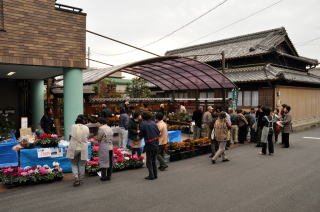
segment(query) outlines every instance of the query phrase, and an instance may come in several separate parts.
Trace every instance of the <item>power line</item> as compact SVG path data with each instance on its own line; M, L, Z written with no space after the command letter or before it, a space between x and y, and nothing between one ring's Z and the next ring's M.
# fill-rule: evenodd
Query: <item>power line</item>
M141 48L144 48L154 44L161 41L162 40L168 37L169 37L179 31L183 29L200 19L216 9L221 6L229 0L223 0L225 1L221 2L217 5L216 5L212 8L208 10L204 13L188 22L180 27L169 33L153 41L142 46ZM119 53L106 55L104 56L116 56L125 54L133 52L134 51L128 51L126 52Z
M85 31L92 34L93 34L97 36L99 36L113 41L119 43L130 47L141 51L145 52L149 54L151 54L155 56L161 56L157 54L151 52L138 47L134 46L118 40L102 35L88 30Z
M110 66L115 66L104 62L103 62L92 59L88 58L86 58L87 60L92 61L98 63L99 63Z
M312 42L320 39L320 36L303 42L296 43L296 45L300 46L304 46Z
M196 42L211 35L221 31L234 25L250 18L270 8L285 0L280 0L276 2L255 12L245 17L231 23L218 29L203 36L188 43L185 45L188 45L192 43Z

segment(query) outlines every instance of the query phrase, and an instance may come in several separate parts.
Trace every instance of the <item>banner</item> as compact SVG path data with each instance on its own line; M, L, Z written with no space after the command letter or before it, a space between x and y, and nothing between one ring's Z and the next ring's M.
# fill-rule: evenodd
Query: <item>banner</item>
M37 149L37 152L38 158L53 157L53 158L58 157L63 157L63 148L58 148L58 147L56 148L41 148Z
M239 90L237 89L233 89L232 92L232 109L235 110L237 109L238 100Z

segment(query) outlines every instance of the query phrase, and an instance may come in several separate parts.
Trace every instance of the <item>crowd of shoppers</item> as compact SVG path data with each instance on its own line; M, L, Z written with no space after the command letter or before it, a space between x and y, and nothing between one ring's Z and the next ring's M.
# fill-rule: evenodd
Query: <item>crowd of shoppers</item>
M260 154L265 155L268 153L270 155L274 154L274 145L277 141L280 133L282 138L282 144L284 148L289 148L289 135L292 131L292 118L290 114L291 107L284 103L281 110L260 106L256 109L251 107L250 112L246 112L240 109L227 111L221 107L215 108L210 105L205 113L202 106L198 106L191 116L194 123L193 133L194 139L205 137L211 138L211 153L210 158L214 165L219 157L225 162L229 161L225 152L230 149L230 145L239 143L242 144L248 141L248 133L250 136L250 142L255 143L261 148ZM148 170L148 175L145 179L150 180L154 180L158 178L158 170L163 171L169 167L165 161L165 147L168 142L168 131L166 122L164 120L164 105L162 105L154 118L151 114L146 104L139 112L132 112L128 104L124 104L126 105L121 109L119 125L120 129L120 135L119 146L124 149L131 149L133 155L142 156L142 140L144 139L145 145L143 149L146 154L146 163ZM113 161L113 131L107 123L107 118L112 116L112 112L104 105L99 118L93 121L80 114L71 128L70 137L70 144L67 152L67 156L71 161L74 178L74 186L79 186L83 181L85 170L85 165L88 158L88 139L91 133L88 126L96 126L98 129L95 136L95 142L99 143L99 152L101 176L101 181L111 180ZM51 119L52 110L48 109L42 124L46 130L54 126ZM159 163L159 167L156 166L158 158Z

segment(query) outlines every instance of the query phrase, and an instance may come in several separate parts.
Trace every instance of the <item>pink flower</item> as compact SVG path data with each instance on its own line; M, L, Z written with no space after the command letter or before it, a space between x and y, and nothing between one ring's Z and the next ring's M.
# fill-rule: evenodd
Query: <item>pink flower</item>
M42 167L39 169L39 173L42 175L46 175L48 172L48 170L46 168Z
M27 176L28 174L28 172L21 172L20 175L23 176Z
M58 139L58 136L56 135L51 135L51 138Z
M122 163L123 161L124 163L124 158L122 157L118 157L118 162Z
M9 173L14 171L15 170L10 167L5 170L5 171L9 172Z
M93 157L93 161L99 161L99 157Z
M29 170L28 173L29 175L34 173L34 171L33 170Z
M133 155L132 158L133 160L137 160L138 158L137 154Z
M93 150L94 152L98 152L99 150L99 146L93 146Z

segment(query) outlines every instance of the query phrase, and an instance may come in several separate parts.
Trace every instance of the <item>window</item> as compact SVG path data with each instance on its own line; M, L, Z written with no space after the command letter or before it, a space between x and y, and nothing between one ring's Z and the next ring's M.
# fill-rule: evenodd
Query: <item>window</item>
M244 101L243 99L244 103L243 101L244 106L251 106L252 105L251 102L252 98L251 97L251 93L253 92L249 91L244 91Z
M4 13L3 4L3 0L0 0L0 30L4 30Z
M242 104L243 98L242 99L243 92L241 91L239 91L238 98L238 104L236 105L240 106L244 105Z
M252 106L258 106L259 104L259 92L257 91L252 91Z
M200 92L200 98L207 98L207 92Z
M208 92L207 95L208 98L214 98L214 92Z

